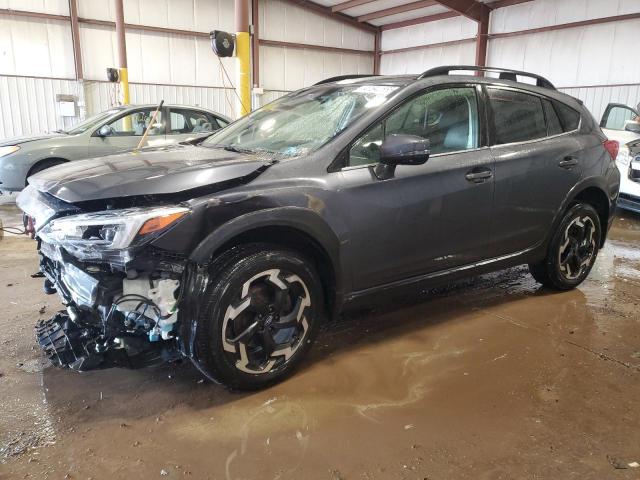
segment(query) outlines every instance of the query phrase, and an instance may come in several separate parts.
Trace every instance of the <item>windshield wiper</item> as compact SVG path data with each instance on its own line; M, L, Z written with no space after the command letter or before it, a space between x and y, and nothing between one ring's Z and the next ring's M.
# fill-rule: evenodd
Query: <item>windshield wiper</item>
M59 129L54 131L53 132L53 133L57 133L68 134L68 132L61 129Z
M250 149L238 147L233 145L227 145L222 147L225 151L229 151L231 152L249 154L254 153L254 151Z

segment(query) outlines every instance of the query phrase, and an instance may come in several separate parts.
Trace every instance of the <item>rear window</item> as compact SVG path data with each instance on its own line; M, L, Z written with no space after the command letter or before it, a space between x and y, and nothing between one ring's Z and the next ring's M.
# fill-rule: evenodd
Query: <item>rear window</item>
M560 102L554 101L553 103L556 110L560 119L564 132L569 132L577 129L579 125L580 121L580 114L573 109Z
M547 130L542 102L539 97L515 91L489 88L488 93L494 120L495 138L495 144L504 144L534 140L547 136Z
M557 135L563 133L563 129L559 118L550 100L543 99L543 103L546 117L547 121L547 130L549 136Z

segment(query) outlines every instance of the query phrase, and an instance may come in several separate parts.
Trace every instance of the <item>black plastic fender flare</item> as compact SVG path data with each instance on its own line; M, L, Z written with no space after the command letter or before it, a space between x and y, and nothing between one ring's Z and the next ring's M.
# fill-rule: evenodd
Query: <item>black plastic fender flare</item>
M310 237L327 252L335 277L336 303L341 300L345 283L343 276L345 270L342 265L340 253L340 241L335 233L322 217L312 210L300 207L277 207L252 212L241 215L219 226L205 237L196 247L190 255L189 260L200 265L208 263L217 250L232 239L242 234L258 228L280 226L293 228Z

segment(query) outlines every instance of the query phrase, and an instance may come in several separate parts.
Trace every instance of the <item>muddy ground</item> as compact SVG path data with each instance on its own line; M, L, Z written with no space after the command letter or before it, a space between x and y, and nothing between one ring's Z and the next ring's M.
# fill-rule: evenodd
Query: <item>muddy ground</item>
M43 295L40 280L29 277L38 268L32 241L6 236L0 247L0 479L145 479L149 478L240 479L640 479L640 469L627 465L640 459L640 217L619 213L608 243L588 280L577 290L559 294L540 288L522 267L484 276L376 311L347 315L326 326L299 372L284 383L254 394L234 393L208 383L188 364L133 371L114 369L80 374L45 366L34 343L33 323L61 308L57 296ZM6 223L17 218L4 206L0 214Z

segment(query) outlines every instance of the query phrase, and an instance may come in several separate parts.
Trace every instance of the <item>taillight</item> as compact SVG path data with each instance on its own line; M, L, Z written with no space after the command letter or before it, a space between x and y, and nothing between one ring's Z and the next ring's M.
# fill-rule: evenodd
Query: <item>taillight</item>
M610 155L612 160L615 161L618 155L619 149L619 142L614 140L607 140L603 142L604 149L605 148Z

